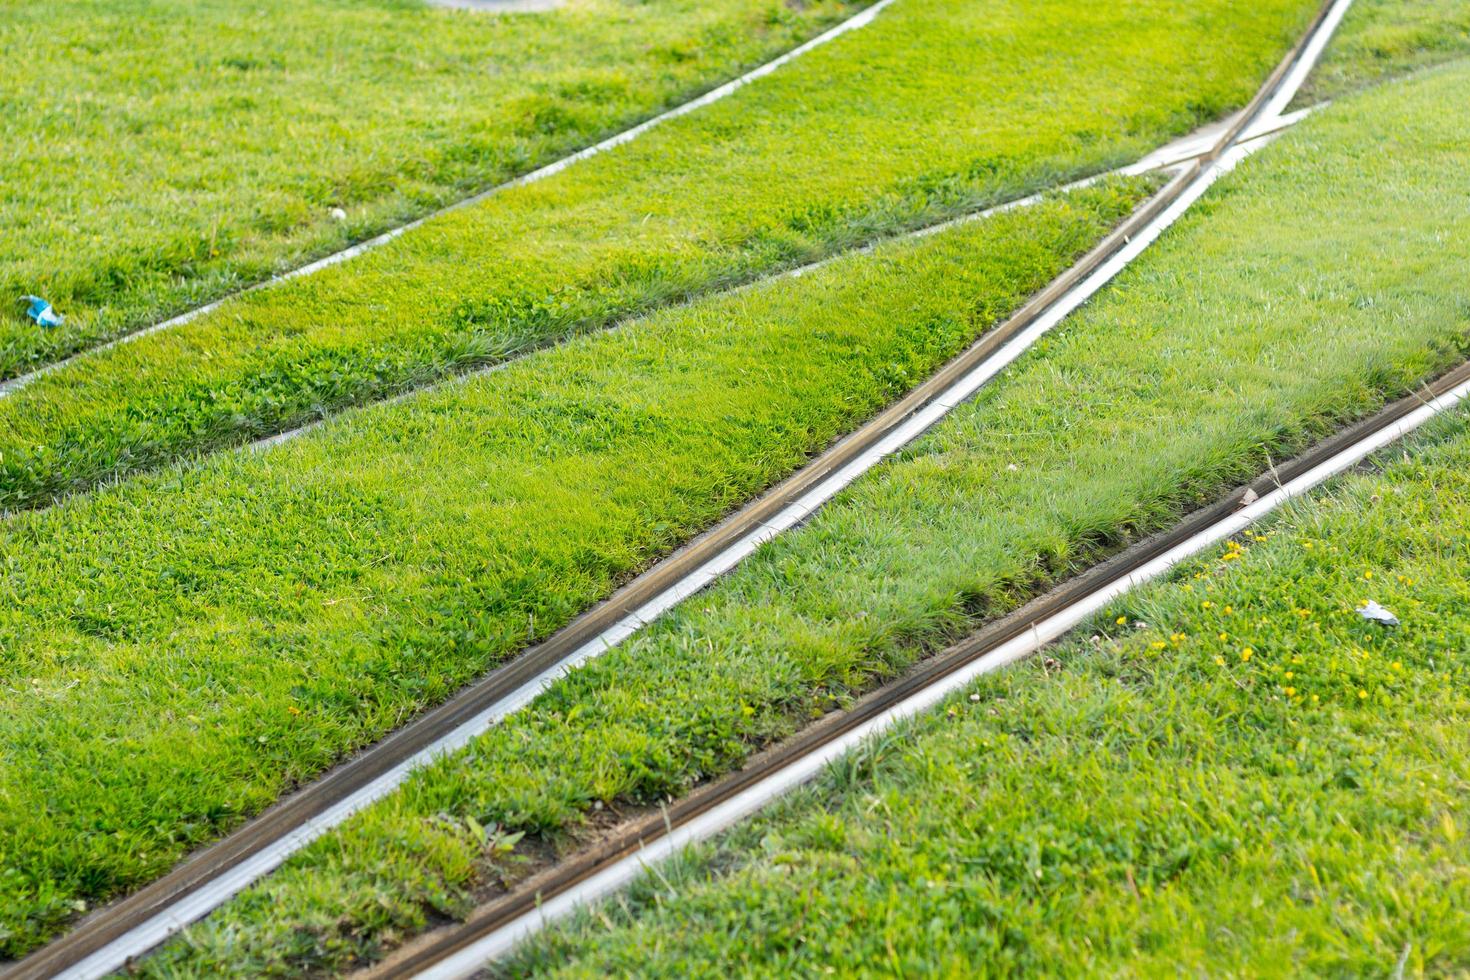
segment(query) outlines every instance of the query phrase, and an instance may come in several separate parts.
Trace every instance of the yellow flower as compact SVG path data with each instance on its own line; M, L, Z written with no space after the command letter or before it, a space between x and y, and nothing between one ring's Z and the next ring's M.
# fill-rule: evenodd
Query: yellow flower
M1285 687L1284 692L1289 698L1295 696L1297 690L1293 687Z
M1368 696L1368 691L1361 689L1357 692L1360 699L1366 699Z
M1117 625L1122 625L1126 624L1127 620L1127 616L1118 616L1115 621Z
M1284 675L1285 679L1290 680L1294 678L1294 672L1288 670Z
M1163 641L1156 641L1150 644L1151 648L1157 650L1162 650L1166 648L1168 644Z
M1229 634L1226 632L1222 632L1218 634L1218 640L1224 641L1228 639Z
M1224 666L1226 662L1224 656L1217 656L1215 659L1216 664L1219 666Z
M1371 580L1374 574L1370 571L1366 571L1363 576L1365 580Z
M1229 615L1233 613L1233 606L1227 605L1222 610L1223 614Z
M1243 662L1248 662L1254 654L1253 648L1247 647L1241 651L1240 657Z
M1209 609L1213 608L1213 601L1206 600L1201 603L1201 609Z

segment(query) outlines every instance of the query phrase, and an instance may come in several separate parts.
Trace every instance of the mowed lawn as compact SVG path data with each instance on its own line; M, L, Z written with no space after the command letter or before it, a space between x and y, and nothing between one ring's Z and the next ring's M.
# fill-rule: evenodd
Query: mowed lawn
M910 450L858 482L803 527L769 544L725 580L561 682L532 705L315 844L142 965L149 975L281 969L290 964L338 971L371 959L438 917L461 915L518 864L496 842L524 832L553 847L573 846L599 808L658 802L720 774L933 651L1138 537L1152 532L1465 356L1470 344L1464 303L1470 228L1443 200L1470 192L1470 153L1451 107L1470 97L1469 63L1341 101L1246 162L1107 291ZM780 970L785 927L801 918L767 904L759 910L771 959L752 944L751 963ZM629 964L633 940L618 940L588 962ZM734 928L696 949L744 946ZM854 945L882 931L865 923L851 928ZM687 961L672 938L671 973Z
M1168 583L1139 590L1045 656L994 675L835 765L814 788L638 886L630 898L534 944L503 975L697 977L822 975L1309 976L1463 976L1470 968L1470 514L1470 417L1460 411L1410 448L1386 452L1381 472L1350 477L1179 571ZM1371 598L1399 615L1398 628L1367 622L1355 610Z
M30 508L113 477L265 435L474 366L493 363L639 313L1124 162L1247 101L1317 5L1310 0L1160 2L1122 7L1069 0L996 0L992 3L901 0L865 28L813 52L727 99L550 178L433 221L356 260L237 300L174 330L156 333L49 374L0 402L0 508Z
M0 377L6 377L267 277L554 159L708 88L802 41L857 8L844 0L790 4L780 0L569 0L553 13L505 16L440 9L415 0L0 0L0 46L16 58L0 85ZM23 294L41 294L67 317L61 328L42 329L23 317Z

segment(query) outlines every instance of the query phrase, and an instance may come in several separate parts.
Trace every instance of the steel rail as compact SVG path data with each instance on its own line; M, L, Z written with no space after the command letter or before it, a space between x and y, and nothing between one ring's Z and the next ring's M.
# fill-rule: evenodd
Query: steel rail
M1263 117L1263 107L1275 97L1329 17L1352 0L1326 0L1307 33L1210 150L1196 158L1091 251L1008 318L899 401L829 448L797 473L648 570L552 636L272 806L223 839L194 853L163 877L83 919L74 929L4 971L5 980L97 977L122 967L278 866L288 856L400 784L415 769L462 746L492 724L523 707L567 671L613 647L738 564L764 542L798 524L857 477L915 439L1000 372L1129 264L1250 148L1236 145Z

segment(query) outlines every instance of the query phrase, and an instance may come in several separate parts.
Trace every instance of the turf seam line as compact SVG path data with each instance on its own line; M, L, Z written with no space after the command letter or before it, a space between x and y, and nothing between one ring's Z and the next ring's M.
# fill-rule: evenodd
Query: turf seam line
M790 62L846 34L865 27L896 0L879 0L806 42L705 93L605 139L520 176L477 193L373 237L296 268L245 287L166 320L139 329L75 353L0 383L0 399L15 393L41 377L89 357L152 334L178 327L209 313L238 297L312 274L378 248L432 220L477 205L505 191L541 181L556 174L585 159L602 154L630 142L654 128L726 98L747 85L769 75Z

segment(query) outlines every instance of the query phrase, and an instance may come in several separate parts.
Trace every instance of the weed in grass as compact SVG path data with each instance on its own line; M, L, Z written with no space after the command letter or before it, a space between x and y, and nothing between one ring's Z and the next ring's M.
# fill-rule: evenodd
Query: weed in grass
M694 95L813 34L856 8L843 0L790 4L777 0L661 0L651 3L581 0L545 17L495 17L434 10L418 0L375 0L353 4L257 0L249 5L171 0L8 0L0 5L0 45L25 59L0 77L0 210L0 377L7 377L266 278L552 160ZM39 331L10 308L18 294L46 294L68 317L60 330Z
M424 820L445 811L552 837L576 831L592 801L651 801L730 770L761 745L790 734L811 718L1130 540L1171 523L1187 511L1466 354L1470 337L1462 295L1470 228L1441 204L1448 189L1470 189L1470 158L1451 107L1470 95L1470 65L1341 102L1245 163L1109 290L925 439L854 486L799 531L775 540L719 585L561 682L528 708L307 850L142 966L148 972L270 969L284 949L310 949L310 963L330 969L419 926L430 911L460 909L478 880L468 848L429 849L418 842ZM1214 853L1213 836L1196 848L1150 854L1158 889ZM1043 868L1048 854L1018 839L981 855L998 870ZM1019 752L1052 736L1046 717L1008 713L1004 744ZM1156 666L1128 663L1113 672L1117 689L1137 698L1155 682ZM974 884L988 904L964 907L1004 925L1003 907L977 873ZM1047 830L1084 859L1093 845L1055 819ZM767 937L772 958L803 946L795 932ZM1232 671L1259 670L1268 647L1251 637L1258 659L1228 661ZM925 877L952 883L965 869L935 867ZM1116 614L1166 624L1152 609L1127 608ZM884 933L866 926L852 930L853 942ZM1063 661L1059 682L1070 684L1074 667ZM1188 688L1178 685L1159 696L1178 700Z
M539 939L501 972L507 975L753 976L862 973L876 964L900 975L1391 975L1397 963L1414 975L1451 976L1470 970L1470 840L1465 833L1470 757L1462 734L1470 719L1470 579L1470 416L1460 413L1379 474L1354 476L1179 571L1169 583L1138 590L1051 654L1063 669L1045 672L1037 661L998 673L873 747L857 779L839 770L771 813L675 865L676 890L643 883L625 900ZM1365 622L1354 611L1367 592L1406 612L1400 629Z
M276 796L567 621L653 559L775 480L926 376L1096 243L1156 183L1135 178L975 223L938 238L903 241L823 269L626 325L395 405L367 408L268 452L224 454L14 518L0 528L0 649L0 756L0 925L8 934L0 948L13 955L40 941L74 911L148 879ZM449 832L437 824L413 833L430 848L441 847Z
M1315 5L1308 0L1267 0L1244 7L1229 0L1125 7L1072 0L1011 0L983 4L903 0L874 22L723 101L549 179L431 222L358 260L242 298L175 330L157 333L50 374L0 402L0 508L31 507L122 474L273 433L461 369L493 362L624 317L1136 158L1168 138L1245 102Z

